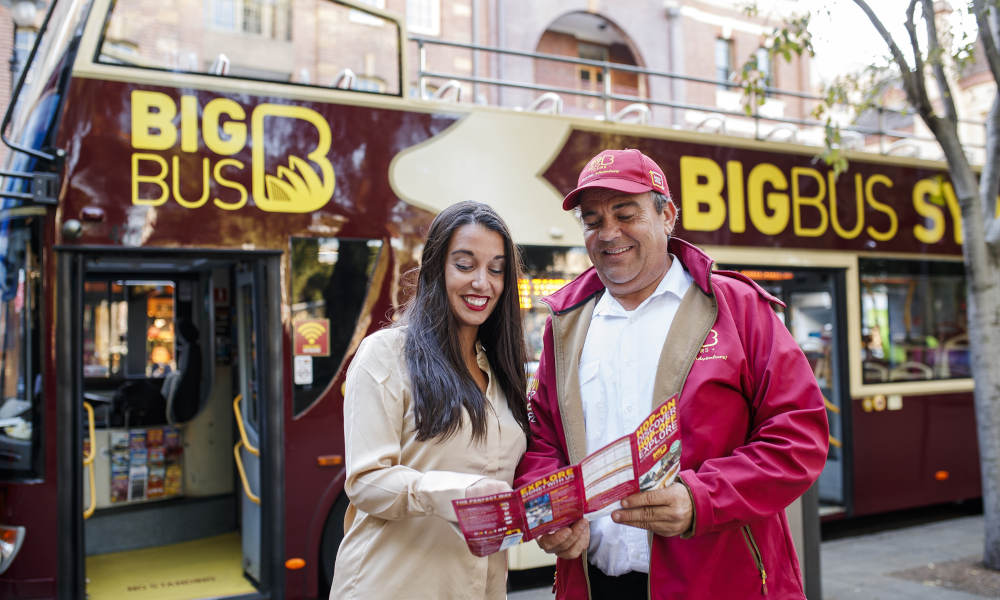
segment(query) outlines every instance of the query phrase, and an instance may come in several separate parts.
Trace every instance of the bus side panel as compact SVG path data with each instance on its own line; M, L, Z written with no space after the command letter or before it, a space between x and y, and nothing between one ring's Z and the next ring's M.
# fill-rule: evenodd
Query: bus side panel
M59 515L58 450L59 432L57 394L56 336L54 315L56 311L56 291L54 283L57 279L56 262L52 253L48 250L51 246L53 221L49 219L42 243L45 250L42 257L43 282L41 292L43 301L41 309L43 365L41 370L43 381L43 393L42 437L43 472L41 481L0 483L0 522L10 525L22 525L27 528L24 543L10 567L0 578L0 598L54 598L57 594L57 577L61 567L66 573L66 565L60 565L58 549L60 544L71 539L71 531L59 531Z
M973 498L981 495L977 436L972 393L935 396L903 396L899 408L894 398L856 398L852 403L854 462L854 515L863 515Z

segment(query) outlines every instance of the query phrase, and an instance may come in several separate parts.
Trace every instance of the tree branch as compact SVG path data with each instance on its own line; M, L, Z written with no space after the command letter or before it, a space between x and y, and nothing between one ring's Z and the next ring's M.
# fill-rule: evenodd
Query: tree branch
M899 68L903 86L911 103L920 110L920 101L922 97L928 109L930 104L926 97L926 91L921 84L922 80L922 75L919 70L915 74L911 69L903 53L885 27L865 0L854 0L855 4L864 12L887 45L895 62ZM912 0L907 15L912 15L913 7L917 0ZM920 60L918 51L916 60Z
M906 20L904 25L908 35L914 58L913 81L918 95L911 99L917 110L928 119L935 115L926 89L925 74L925 66L917 35L914 17L915 10L918 0L910 0L906 13ZM933 128L932 124L927 124Z
M973 6L978 28L979 39L983 46L987 62L995 81L1000 82L1000 53L997 46L996 32L998 28L997 24L1000 20L1000 10L989 8L983 0L973 0Z
M946 119L957 124L958 116L951 89L946 76L941 42L938 36L932 0L922 0L922 9L927 35L928 55L931 61L932 69L940 93Z

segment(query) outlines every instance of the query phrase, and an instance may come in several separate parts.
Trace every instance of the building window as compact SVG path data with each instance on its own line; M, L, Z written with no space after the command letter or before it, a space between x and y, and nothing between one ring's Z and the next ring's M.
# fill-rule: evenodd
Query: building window
M211 26L217 30L237 32L264 36L272 39L291 40L290 13L290 0L213 0L209 12Z
M406 10L407 28L412 33L436 36L440 34L440 0L407 0Z
M349 19L353 22L373 26L382 26L385 20L375 15L370 14L360 10L351 10L349 14ZM385 9L385 0L358 0L358 4L365 4L381 10Z
M715 44L716 81L720 82L721 89L729 89L729 86L723 85L729 81L732 74L732 39L717 38Z
M578 70L580 83L586 88L592 88L596 86L603 86L604 82L604 67L587 65L579 65ZM578 45L578 55L580 59L596 61L607 62L609 58L609 53L607 47L592 43L580 42Z
M768 49L763 47L756 50L755 55L757 69L761 74L761 82L764 87L774 87L773 74L773 66L771 54Z

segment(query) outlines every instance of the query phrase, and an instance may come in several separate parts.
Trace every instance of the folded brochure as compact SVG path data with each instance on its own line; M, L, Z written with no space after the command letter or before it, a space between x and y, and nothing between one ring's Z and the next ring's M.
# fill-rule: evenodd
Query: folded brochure
M677 414L677 394L662 403L644 419L637 429L592 453L577 464L561 468L523 485L513 491L452 501L461 531L471 552L478 556L486 556L573 523L588 513L592 513L635 493L668 486L679 472L681 445Z

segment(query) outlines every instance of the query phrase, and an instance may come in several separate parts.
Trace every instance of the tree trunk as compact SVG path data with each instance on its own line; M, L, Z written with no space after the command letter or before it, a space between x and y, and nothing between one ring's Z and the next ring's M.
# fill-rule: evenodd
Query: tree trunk
M1000 571L1000 371L997 367L996 358L1000 353L1000 267L994 254L988 251L981 222L981 213L966 215L963 209L963 221L973 226L964 228L965 236L963 250L965 256L968 297L970 348L975 384L974 393L981 469L985 532L984 563L990 568ZM973 203L972 213L980 203Z
M964 237L963 244L968 302L967 310L971 365L975 384L974 393L981 471L985 529L984 562L991 569L1000 570L1000 371L997 367L996 357L1000 355L1000 265L986 243L982 199L976 194L963 198L960 194ZM971 171L962 174L952 171L951 175L956 188L968 186L960 184L959 179L975 182Z

